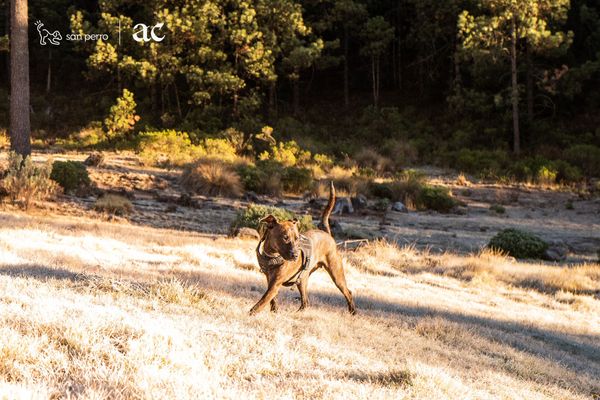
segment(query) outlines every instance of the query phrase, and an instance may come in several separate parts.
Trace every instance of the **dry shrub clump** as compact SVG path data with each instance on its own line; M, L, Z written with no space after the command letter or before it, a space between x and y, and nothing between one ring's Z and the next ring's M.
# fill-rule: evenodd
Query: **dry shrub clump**
M194 163L189 165L184 169L181 180L181 184L189 191L195 193L207 196L216 196L237 197L242 194L242 184L239 176L232 165L228 164L216 159L210 158L203 158Z
M0 149L8 148L10 145L10 141L8 136L6 130L2 129L0 129Z
M38 165L34 164L30 157L23 158L22 156L12 152L9 157L9 165L1 185L6 191L12 202L19 205L24 209L28 209L33 201L47 199L59 193L60 189L57 183L50 179L50 175L52 170L52 162L49 161L43 165Z
M99 212L103 212L116 215L126 215L132 212L134 208L131 202L125 197L113 194L107 194L97 200L94 205L94 209Z

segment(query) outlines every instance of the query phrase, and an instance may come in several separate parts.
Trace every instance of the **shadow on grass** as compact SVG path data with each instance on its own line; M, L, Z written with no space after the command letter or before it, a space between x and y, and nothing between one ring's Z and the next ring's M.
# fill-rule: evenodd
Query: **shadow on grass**
M600 373L600 335L579 335L538 328L524 322L505 321L435 308L403 304L373 298L369 296L356 296L358 314L380 319L400 318L415 323L424 318L436 317L457 324L490 341L504 345L538 358L547 360L588 378L593 382ZM167 274L189 284L195 285L220 295L247 301L248 309L261 297L265 290L265 284L257 279L250 281L247 276L224 275L223 273L204 271L182 272L174 271ZM0 267L0 275L15 277L31 278L44 282L50 279L65 280L77 283L87 282L90 275L76 273L63 269L33 264L20 264ZM310 289L309 294L312 308L320 308L346 310L346 304L342 295L338 292ZM357 374L346 378L362 381L369 381L382 379L392 384L406 384L403 370L401 375L371 377L365 374ZM280 302L299 304L296 291L283 290L279 293ZM556 381L552 383L569 390L577 390L569 382ZM142 287L145 283L131 279ZM589 389L600 390L599 384ZM126 280L134 276L125 273ZM518 376L518 372L509 371ZM590 392L580 392L585 395Z

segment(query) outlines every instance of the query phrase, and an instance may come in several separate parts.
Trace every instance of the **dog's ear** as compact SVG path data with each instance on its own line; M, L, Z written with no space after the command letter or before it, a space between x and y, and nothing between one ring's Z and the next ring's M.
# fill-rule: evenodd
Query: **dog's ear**
M276 218L272 215L269 215L260 220L261 225L263 223L266 225L267 229L272 229L278 222Z

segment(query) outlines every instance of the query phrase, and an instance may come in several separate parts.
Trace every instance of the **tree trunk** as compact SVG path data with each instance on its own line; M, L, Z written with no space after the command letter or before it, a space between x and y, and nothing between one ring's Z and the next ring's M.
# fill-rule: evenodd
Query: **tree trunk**
M527 79L526 83L527 99L527 119L529 123L533 123L533 110L534 106L533 93L533 67L531 55L531 51L529 43L526 43L526 54L527 74L526 79Z
M178 89L176 81L175 81L173 85L174 86L174 90L177 108L179 118L181 119L182 117L182 111L179 96Z
M11 24L10 47L11 73L10 119L10 127L11 149L16 152L24 156L31 155L30 130L30 96L29 73L28 28L28 7L27 0L11 0Z
M343 37L344 45L344 58L343 65L344 68L343 81L344 104L347 108L349 105L349 67L348 63L349 51L349 37L348 28L346 24L344 27L344 39Z
M48 53L48 63L47 74L46 91L46 95L50 94L51 90L52 74L52 63L51 65L52 57L52 50L53 49L49 48Z
M273 80L269 82L268 103L268 114L270 118L275 118L277 114L277 80Z
M520 153L520 140L519 117L519 93L517 75L517 40L516 23L514 14L511 21L511 47L510 51L511 63L512 89L512 103L513 125L513 150L514 154L519 155Z
M5 27L5 34L10 36L10 32L11 4L10 6L11 1L6 1ZM11 77L10 68L10 52L6 52L4 57L5 61L6 68L7 86L8 91L10 92L10 75Z
M372 66L372 81L373 101L374 107L377 107L378 103L377 93L376 84L376 75L375 60L375 56L371 56Z
M294 79L292 83L293 87L293 112L294 116L298 116L300 111L299 96L300 98L299 81L299 77Z

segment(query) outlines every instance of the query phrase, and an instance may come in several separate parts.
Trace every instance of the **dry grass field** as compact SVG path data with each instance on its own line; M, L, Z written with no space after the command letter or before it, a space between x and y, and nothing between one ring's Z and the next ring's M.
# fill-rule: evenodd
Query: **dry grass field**
M348 316L343 298L322 270L314 274L310 283L311 308L298 314L297 291L280 292L280 312L249 317L246 313L263 292L265 283L253 257L254 242L67 216L35 215L0 211L0 398L12 399L49 398L129 399L142 398L200 398L397 399L402 398L455 399L588 399L600 396L600 265L592 264L571 268L520 262L489 253L467 255L437 254L377 242L344 255L349 287L353 290L359 311L358 316Z

